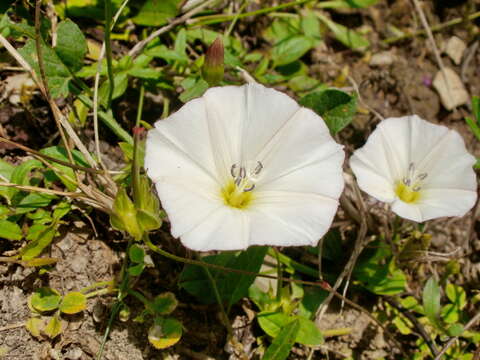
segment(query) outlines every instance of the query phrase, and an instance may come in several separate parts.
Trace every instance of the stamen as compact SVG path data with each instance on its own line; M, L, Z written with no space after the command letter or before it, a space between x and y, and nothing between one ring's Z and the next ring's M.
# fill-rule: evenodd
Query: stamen
M417 192L421 190L421 186L417 185L415 186L414 186L412 190L415 192Z
M254 175L258 175L262 170L263 168L263 164L259 161L257 161L257 165L254 171Z
M427 173L422 173L420 174L416 177L420 180L424 180L428 175Z
M246 172L245 167L242 166L240 169L239 177L242 179L244 179L246 176Z
M405 177L404 179L403 177L403 181L402 179L403 183L407 186L410 186L411 182L411 181L410 179Z
M235 171L235 169L238 167L236 166L238 165L234 164L231 166L230 173L233 178L236 178L237 177Z
M253 184L249 187L244 189L243 191L246 192L252 191L255 187L255 184Z

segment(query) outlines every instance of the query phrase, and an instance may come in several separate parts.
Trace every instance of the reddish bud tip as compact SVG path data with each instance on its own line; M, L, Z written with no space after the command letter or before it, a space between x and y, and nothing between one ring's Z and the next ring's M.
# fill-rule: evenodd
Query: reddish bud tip
M223 43L221 37L218 37L210 46L207 50L205 57L205 61L202 70L202 75L207 82L212 86L216 85L223 79L224 71L224 48Z

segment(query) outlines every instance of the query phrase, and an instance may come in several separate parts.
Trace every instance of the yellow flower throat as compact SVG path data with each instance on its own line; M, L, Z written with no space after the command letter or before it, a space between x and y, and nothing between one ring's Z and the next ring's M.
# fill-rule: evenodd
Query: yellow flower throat
M415 164L413 162L409 164L407 175L400 181L397 181L395 185L395 192L399 199L407 203L417 203L421 197L420 192L423 185L423 181L427 178L428 174L426 172L422 173L418 173L415 168Z
M259 175L263 169L263 164L259 161L254 162L247 162L247 166L241 166L234 164L231 166L230 173L232 177L222 189L221 191L221 195L225 205L240 209L244 209L250 205L254 197L253 192Z
M223 200L225 204L234 208L244 209L250 205L254 197L252 191L247 191L249 192L244 191L241 187L237 186L233 180L230 180L227 184L221 191L221 195Z

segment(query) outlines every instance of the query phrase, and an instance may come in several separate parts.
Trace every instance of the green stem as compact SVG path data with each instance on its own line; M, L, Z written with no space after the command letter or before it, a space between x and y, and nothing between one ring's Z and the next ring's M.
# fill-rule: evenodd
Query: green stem
M100 289L89 293L84 295L87 298L91 298L91 297L103 295L116 292L117 290L118 289L106 288L104 289Z
M206 274L208 278L216 299L221 311L223 321L228 333L228 337L230 340L233 336L233 329L229 320L226 312L215 280L212 275L210 271L203 261L199 260L203 265L202 267ZM199 255L198 258L200 258Z
M132 289L127 289L127 292L128 294L133 296L139 300L143 303L146 309L152 313L155 313L154 307L151 301L147 299L144 295L139 292Z
M106 103L108 104L107 108L110 109L114 90L114 81L112 61L112 55L111 42L110 35L111 31L112 9L111 0L105 0L105 31L104 38L106 54L107 66L107 70L109 82L108 102Z
M138 108L135 126L134 133L134 142L133 147L134 151L133 156L132 172L133 186L133 195L134 203L138 206L140 191L139 187L140 183L140 176L139 153L139 127L142 115L144 98L144 87L143 82L140 89Z
M129 278L128 272L126 271L128 263L128 257L129 249L132 244L132 239L133 238L129 237L127 248L126 255L123 261L122 266L120 273L120 277L122 281L118 290L117 299L112 308L109 320L107 324L100 348L97 354L96 360L101 360L102 356L106 342L110 333L113 322L119 311L122 305L122 301L126 295L127 290L128 286Z
M275 254L277 263L277 278L278 276L277 285L277 290L276 295L277 301L281 302L282 290L283 285L282 278L282 264L280 260L279 251L276 249L274 249Z
M291 2L267 8L261 9L255 11L247 12L242 14L226 15L222 14L208 15L195 18L196 22L191 25L203 25L219 23L236 19L241 19L246 17L259 15L295 6L305 4L314 0L297 0Z
M456 18L451 20L447 22L432 26L431 27L431 31L434 32L442 30L448 27L456 25L461 23L467 20L471 21L479 17L480 17L480 11L479 11L465 17L463 18ZM426 35L426 30L419 30L421 31L416 31L412 33L407 33L403 35L391 37L381 41L382 44L389 44L397 42L406 39L414 37L421 35Z
M129 144L133 144L133 139L131 135L123 129L117 121L113 117L111 113L109 114L103 111L99 111L98 114L99 117L107 127L111 129L113 133L119 137L119 139ZM88 107L93 110L93 101L87 96L83 94L79 94L77 98Z
M101 287L108 286L112 286L114 282L113 280L111 280L107 281L97 282L82 289L80 292L84 294L89 292L91 290Z

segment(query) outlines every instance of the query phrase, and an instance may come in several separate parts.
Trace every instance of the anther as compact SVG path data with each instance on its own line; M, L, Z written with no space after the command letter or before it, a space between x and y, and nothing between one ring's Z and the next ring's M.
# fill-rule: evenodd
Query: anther
M257 161L257 165L254 170L254 175L258 175L262 170L263 168L263 164L259 161Z
M408 178L403 178L403 182L406 186L410 186L411 182L412 181Z
M423 174L420 174L416 177L420 180L424 180L428 175L427 173L421 173Z
M246 177L246 172L245 167L241 167L240 170L239 176L242 180L243 179Z
M235 170L237 167L236 163L235 165L234 163L231 167L230 172L232 177L235 178L236 178Z
M421 190L421 186L417 186L419 185L415 186L414 186L412 190L415 192L417 192Z
M243 191L246 192L252 191L255 187L255 184L253 184L249 187L244 189Z

